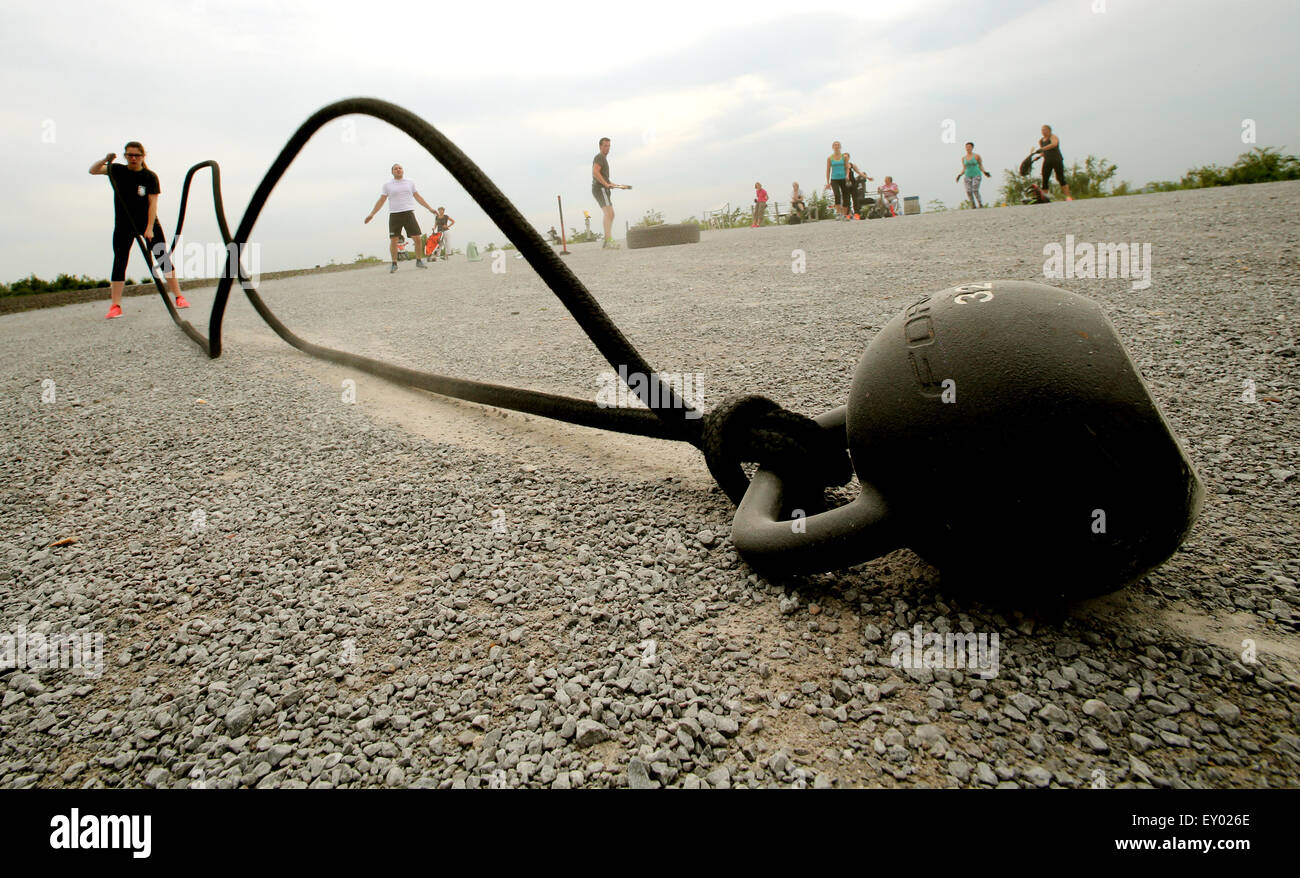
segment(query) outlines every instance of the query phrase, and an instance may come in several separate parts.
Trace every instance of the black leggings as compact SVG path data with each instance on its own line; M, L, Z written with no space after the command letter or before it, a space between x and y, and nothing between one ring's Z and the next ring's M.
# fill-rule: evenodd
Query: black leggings
M831 184L833 194L834 204L841 206L848 207L850 196L847 179L832 179Z
M1043 154L1043 162L1041 170L1042 176L1041 186L1045 191L1049 186L1051 176L1054 170L1058 181L1062 186L1066 185L1065 173L1062 154L1058 149L1051 152Z
M114 261L110 280L114 282L124 281L128 262L135 243L135 236L131 231L115 228L113 238ZM170 253L167 247L165 235L159 222L155 221L152 240L149 242L154 261L160 266L165 275L173 270Z

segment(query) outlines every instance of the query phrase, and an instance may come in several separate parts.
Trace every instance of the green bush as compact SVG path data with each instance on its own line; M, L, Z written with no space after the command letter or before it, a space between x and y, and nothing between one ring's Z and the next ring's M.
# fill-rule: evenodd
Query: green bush
M1243 153L1228 171L1228 184L1232 185L1300 179L1300 157L1293 155L1281 155L1275 148L1267 147L1254 149L1247 153Z
M1023 205L1024 192L1030 184L1036 182L1035 176L1027 175L1021 175L1012 170L1004 170L1004 181L999 192L999 200L1009 205Z
M1100 197L1106 195L1105 188L1117 171L1117 166L1103 158L1098 158L1089 154L1082 167L1076 160L1066 173L1066 181L1069 186L1071 195L1074 199Z
M9 284L0 284L0 296L25 295L62 291L95 289L110 286L108 279L96 279L86 275L76 276L60 273L54 281L46 281L33 274Z
M586 230L580 233L573 227L571 227L570 234L567 239L567 243L583 243L599 241L601 237L600 234L592 230Z
M835 214L833 201L825 190L818 190L813 196L808 196L805 189L805 202L806 210L804 216L804 222L817 221L830 218Z

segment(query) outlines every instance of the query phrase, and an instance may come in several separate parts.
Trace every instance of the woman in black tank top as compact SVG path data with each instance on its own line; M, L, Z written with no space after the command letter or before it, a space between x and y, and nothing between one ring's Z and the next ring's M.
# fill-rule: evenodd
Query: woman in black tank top
M1039 147L1037 151L1043 156L1041 188L1046 192L1049 186L1052 174L1054 171L1067 201L1073 201L1066 180L1062 154L1060 150L1059 138L1053 133L1050 125L1043 125L1041 129L1042 136L1038 143Z

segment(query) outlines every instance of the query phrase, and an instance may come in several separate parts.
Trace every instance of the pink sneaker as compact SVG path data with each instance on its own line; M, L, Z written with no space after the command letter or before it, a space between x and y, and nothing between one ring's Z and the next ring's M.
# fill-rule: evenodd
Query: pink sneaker
M106 316L106 319L113 319L122 316L122 310L120 305L113 304L110 308Z
M177 309L185 309L190 307L188 302L182 295L178 294L175 300L175 305Z

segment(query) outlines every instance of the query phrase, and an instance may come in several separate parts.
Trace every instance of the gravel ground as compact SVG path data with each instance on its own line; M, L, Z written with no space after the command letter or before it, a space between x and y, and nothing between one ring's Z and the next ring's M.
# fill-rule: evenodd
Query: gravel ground
M705 407L736 391L761 392L810 415L843 403L857 356L879 327L919 295L968 280L1042 277L1043 245L1055 241L1151 243L1153 285L1136 291L1128 279L1053 281L1103 303L1205 480L1207 503L1187 544L1166 564L1127 590L1054 613L1026 612L945 593L938 572L905 550L839 573L774 583L753 575L729 544L730 509L692 448L603 433L412 392L308 358L276 339L240 296L231 300L224 357L208 362L151 298L125 300L126 318L105 322L101 302L0 318L2 475L0 486L0 634L88 632L104 636L103 675L25 667L0 671L0 786L138 787L339 786L518 787L938 786L943 787L1296 786L1300 759L1300 551L1297 541L1298 183L1284 183L878 221L705 233L699 245L635 251L576 247L569 263L652 363L666 372L700 373ZM263 292L285 322L310 339L439 372L591 397L606 366L524 262L507 258L499 275L489 260L268 281ZM998 634L1000 672L990 680L957 668L893 668L891 637L913 628ZM212 290L194 290L189 315L204 327ZM791 271L792 250L806 251L806 272Z

